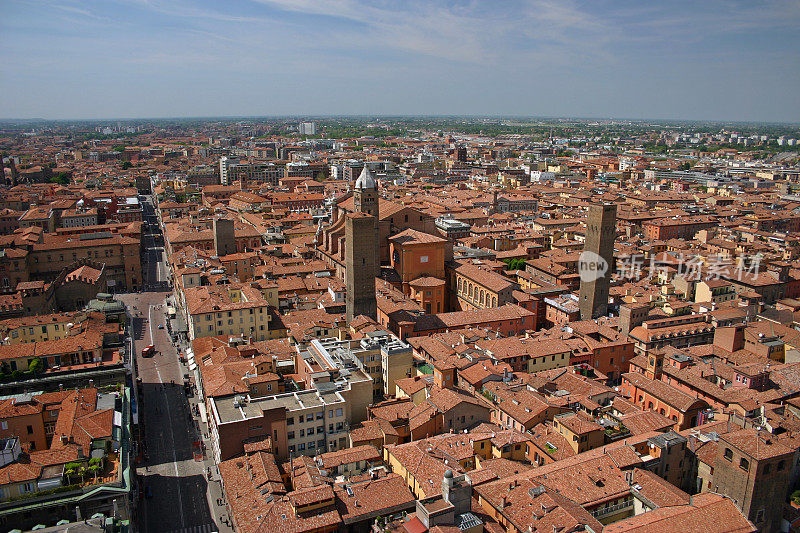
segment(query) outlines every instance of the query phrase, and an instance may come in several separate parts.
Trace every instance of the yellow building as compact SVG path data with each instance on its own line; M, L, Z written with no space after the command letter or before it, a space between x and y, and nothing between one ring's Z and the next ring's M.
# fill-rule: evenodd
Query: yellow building
M583 412L574 412L555 416L553 420L554 429L557 431L565 438L576 453L582 453L586 451L600 447L604 444L605 435L603 427L598 424L587 414Z
M188 328L192 339L202 337L219 335L244 336L259 341L280 337L285 334L285 330L270 330L270 303L258 289L246 284L236 285L203 286L184 289L184 295L189 323Z

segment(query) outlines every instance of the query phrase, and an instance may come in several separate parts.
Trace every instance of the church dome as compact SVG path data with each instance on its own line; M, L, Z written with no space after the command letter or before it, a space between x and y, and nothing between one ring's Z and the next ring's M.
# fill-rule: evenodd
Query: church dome
M360 175L357 179L354 185L354 188L363 190L368 189L377 189L377 184L375 179L372 173L366 165L365 165Z

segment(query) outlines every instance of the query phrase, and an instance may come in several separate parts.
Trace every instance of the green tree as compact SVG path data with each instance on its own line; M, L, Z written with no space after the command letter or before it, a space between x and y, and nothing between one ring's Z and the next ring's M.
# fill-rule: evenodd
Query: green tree
M97 478L98 474L102 467L102 458L92 458L89 463L88 470L90 472L94 475L94 483L97 483Z
M64 475L67 477L68 484L71 484L71 477L78 473L80 467L81 467L80 463L74 462L70 462L65 465Z
M122 170L126 170L132 167L134 165L129 161L124 161L121 166Z
M50 181L53 183L56 183L64 185L68 185L70 182L69 174L66 172L59 172L58 174L52 177Z
M521 270L525 270L526 263L525 259L521 258L515 258L511 259L506 259L502 261L507 264L506 271Z
M28 371L33 377L39 374L43 371L44 367L42 360L37 358L31 361L28 366Z

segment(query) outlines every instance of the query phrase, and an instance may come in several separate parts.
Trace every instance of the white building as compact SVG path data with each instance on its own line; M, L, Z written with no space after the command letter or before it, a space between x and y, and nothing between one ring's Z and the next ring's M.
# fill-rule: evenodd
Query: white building
M313 122L300 122L298 128L298 130L301 135L316 135L316 124Z

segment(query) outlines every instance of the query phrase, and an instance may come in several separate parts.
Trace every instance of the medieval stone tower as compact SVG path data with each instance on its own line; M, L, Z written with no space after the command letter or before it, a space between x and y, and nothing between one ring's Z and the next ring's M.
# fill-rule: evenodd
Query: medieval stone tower
M346 300L346 313L348 322L358 315L365 315L377 320L377 305L375 293L375 277L380 274L378 219L379 214L377 182L366 165L355 183L353 191L354 203L354 213L347 215L345 222L345 279L347 291Z
M590 206L586 224L586 238L581 263L586 262L590 268L587 274L582 273L581 278L579 302L580 316L582 320L597 318L607 314L610 281L614 266L613 252L616 233L616 214L617 208L615 204L604 204ZM603 267L595 263L605 264Z

